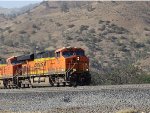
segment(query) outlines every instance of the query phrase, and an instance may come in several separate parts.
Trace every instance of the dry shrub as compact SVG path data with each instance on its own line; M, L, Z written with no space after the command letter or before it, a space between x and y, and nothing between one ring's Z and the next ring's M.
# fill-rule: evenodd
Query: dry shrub
M115 113L140 113L136 110L130 109L123 109L125 110L121 110Z

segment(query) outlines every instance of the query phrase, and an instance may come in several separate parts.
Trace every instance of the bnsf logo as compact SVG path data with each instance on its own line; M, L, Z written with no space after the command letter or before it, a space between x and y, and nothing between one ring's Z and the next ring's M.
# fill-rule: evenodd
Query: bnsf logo
M46 62L37 62L39 63L35 63L34 67L37 68L46 66Z

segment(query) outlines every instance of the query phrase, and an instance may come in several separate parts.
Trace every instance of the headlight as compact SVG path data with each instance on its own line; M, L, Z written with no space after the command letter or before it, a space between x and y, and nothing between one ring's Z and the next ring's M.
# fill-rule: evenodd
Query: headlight
M73 69L73 71L76 71L76 69Z
M89 71L89 69L86 69L86 71Z
M78 62L80 59L78 56L77 58Z

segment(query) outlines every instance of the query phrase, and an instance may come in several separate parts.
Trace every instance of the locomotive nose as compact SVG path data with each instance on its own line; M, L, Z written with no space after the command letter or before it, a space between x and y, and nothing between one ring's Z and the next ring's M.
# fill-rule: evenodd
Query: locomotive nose
M74 70L79 71L89 71L89 62L87 57L83 56L75 56L72 58L72 62L74 66Z

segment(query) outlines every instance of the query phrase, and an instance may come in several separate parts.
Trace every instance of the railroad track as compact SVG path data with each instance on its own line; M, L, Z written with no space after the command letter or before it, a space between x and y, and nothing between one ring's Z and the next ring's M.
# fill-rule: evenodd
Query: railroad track
M93 91L108 90L123 90L138 89L150 89L150 84L134 84L130 85L108 85L92 86L85 86L69 87L70 86L62 87L40 87L28 88L12 89L0 89L0 93L6 92L10 93L14 93L18 92L21 93L26 92L24 93L29 92L58 92L69 91L67 92L74 91Z

